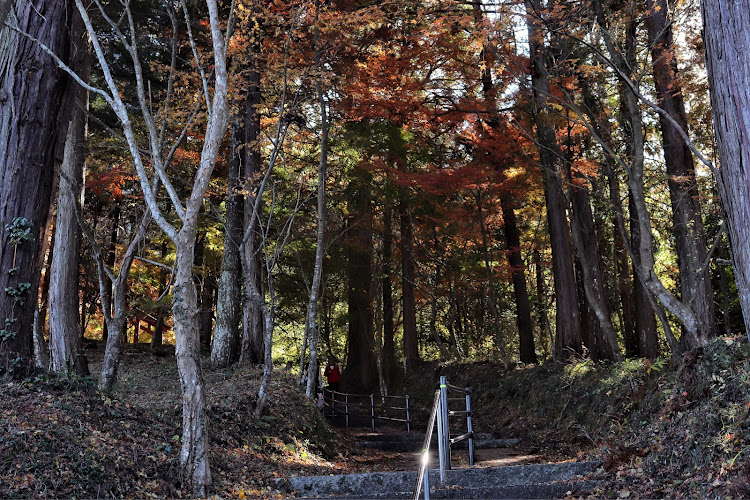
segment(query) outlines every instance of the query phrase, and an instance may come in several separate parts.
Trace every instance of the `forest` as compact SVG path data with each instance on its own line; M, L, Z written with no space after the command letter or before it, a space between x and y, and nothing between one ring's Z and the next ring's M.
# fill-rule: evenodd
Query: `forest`
M292 372L293 385L313 401L327 359L342 366L342 388L351 393L402 394L410 377L431 363L489 362L499 377L524 367L589 362L608 367L632 361L685 360L721 339L740 345L750 338L750 1L746 0L266 0L0 0L0 362L0 378L18 381L48 373L67 380L91 379L104 399L123 384L125 354L137 347L155 357L174 356L180 395L179 467L189 495L206 496L212 490L210 394L204 379L220 370L255 369L259 385L247 412L261 420L279 394L276 371ZM86 354L99 346L95 362Z

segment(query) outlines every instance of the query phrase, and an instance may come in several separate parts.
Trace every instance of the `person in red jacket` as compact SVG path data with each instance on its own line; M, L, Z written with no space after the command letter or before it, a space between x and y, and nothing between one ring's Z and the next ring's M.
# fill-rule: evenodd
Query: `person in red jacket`
M329 358L327 367L324 372L324 376L326 377L329 389L333 391L338 391L341 378L341 374L340 370L338 366L333 358Z

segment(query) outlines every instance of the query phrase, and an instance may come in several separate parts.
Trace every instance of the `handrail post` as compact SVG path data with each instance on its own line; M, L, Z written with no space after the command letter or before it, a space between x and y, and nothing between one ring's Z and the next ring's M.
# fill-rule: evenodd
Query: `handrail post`
M405 403L406 415L407 433L410 433L410 413L409 402L409 398L408 394L406 395L405 396Z
M429 451L428 449L425 455L425 470L423 479L424 497L425 500L430 500L430 496L429 489L430 491L429 480Z
M448 384L446 376L440 376L441 414L441 418L443 422L443 446L444 458L443 460L446 470L450 470L451 467L450 462L450 433L448 415L448 403L447 386Z
M444 428L443 430L444 422L442 416L442 397L439 397L439 401L437 407L438 411L436 417L438 429L438 449L439 463L440 479L441 485L445 480L445 455L444 450L445 442L443 438L444 434Z
M348 399L349 394L347 392L345 395L345 414L346 428L349 428L349 397Z
M332 390L330 390L331 394L331 400L332 416L335 420L336 414L336 407L335 392Z
M374 394L370 394L371 410L371 419L372 425L371 423L372 432L375 432L375 415L374 398Z
M470 466L474 466L474 446L473 429L471 409L471 389L467 387L465 395L467 416L467 431L469 434L469 462Z
M425 485L425 498L429 500L429 480L426 476L429 472L429 454L430 444L434 428L435 421L437 420L439 403L440 399L438 391L435 391L432 408L428 422L422 449L420 465L417 473L417 477L414 490L411 499L418 500L422 486Z

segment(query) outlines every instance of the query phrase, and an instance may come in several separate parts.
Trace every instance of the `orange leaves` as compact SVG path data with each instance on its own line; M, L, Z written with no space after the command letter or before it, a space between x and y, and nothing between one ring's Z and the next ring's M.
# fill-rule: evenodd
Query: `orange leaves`
M588 159L583 158L574 161L571 167L571 177L573 178L572 182L581 185L586 185L586 178L595 178L599 176L600 167L598 163Z
M91 192L101 198L106 198L110 197L116 200L124 198L123 188L127 182L135 181L136 177L133 173L120 167L114 167L102 172L94 173L89 173L86 180L86 190Z

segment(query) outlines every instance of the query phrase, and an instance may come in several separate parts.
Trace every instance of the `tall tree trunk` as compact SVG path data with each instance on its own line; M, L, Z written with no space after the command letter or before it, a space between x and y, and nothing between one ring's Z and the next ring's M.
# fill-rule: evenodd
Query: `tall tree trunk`
M209 352L212 341L214 314L217 287L215 278L211 274L209 267L204 264L204 276L201 290L199 326L202 350Z
M65 137L58 122L63 96L69 80L48 55L35 43L5 28L1 28L0 39L0 107L0 270L0 289L15 291L11 293L0 293L0 321L10 321L8 330L14 333L0 343L0 373L22 373L32 357L32 327L43 254L41 250L53 189L56 144ZM71 3L57 0L44 0L29 2L17 0L8 21L45 44L67 62L70 43L68 23L72 18ZM28 229L28 237L20 235Z
M49 312L50 346L52 357L52 371L66 376L71 374L88 375L88 366L85 356L80 351L79 320L78 308L79 304L79 277L81 234L75 215L75 206L82 195L85 168L86 110L88 106L88 92L74 82L68 88L63 104L64 112L68 117L60 125L67 130L61 167L57 202L55 246L50 271ZM71 27L71 68L87 82L90 72L90 55L87 32L80 16L75 12Z
M495 289L494 272L492 266L493 259L490 258L489 249L489 239L485 224L482 204L481 191L476 191L476 199L480 229L482 240L482 254L487 275L488 281L488 293L487 297L489 301L497 347L503 359L505 370L509 369L510 362L505 345L505 340L502 334L502 327Z
M371 215L369 189L365 184L354 187L352 213L354 218L349 222L349 232L351 241L348 247L348 334L347 338L348 348L346 365L342 377L342 386L354 392L367 392L377 387L377 373L374 352L374 321L372 289L371 282L373 277Z
M382 299L383 315L383 369L388 389L392 390L397 379L398 366L396 361L394 335L395 335L393 293L392 284L392 249L393 243L392 220L392 209L387 204L383 209L384 224L383 229Z
M533 253L533 262L535 271L536 285L537 313L539 322L540 334L542 338L548 338L548 352L555 360L555 336L551 329L549 318L547 312L547 299L545 281L541 253L538 248L534 248Z
M232 148L233 152L230 162L226 203L226 219L223 252L218 290L216 321L211 352L211 364L217 368L226 368L238 354L239 340L239 328L241 300L241 265L239 251L239 246L243 236L244 197L240 192L240 171L243 167L244 121L241 116L236 116L232 124Z
M244 133L244 179L246 192L250 192L255 178L261 171L260 133L261 77L259 65L260 49L260 29L255 19L254 28L251 33L254 41L250 47L247 89L245 98ZM264 322L261 307L257 302L246 298L243 308L243 331L240 362L244 364L260 364L264 362ZM258 291L262 293L262 262L260 224L255 224L256 229L244 247L245 257L249 264L245 271L249 274L244 278L252 282ZM255 200L248 196L245 200L245 227L250 225Z
M172 311L173 311L176 346L175 352L182 391L182 445L180 453L180 462L191 479L194 495L205 496L207 487L212 483L208 460L208 443L209 445L203 375L200 356L200 334L198 318L197 293L193 277L193 271L195 235L195 221L191 224L186 223L180 232L176 243L177 259Z
M128 306L127 302L128 278L137 249L141 246L146 236L148 226L151 220L150 213L146 211L133 237L124 254L117 273L112 281L105 270L107 265L91 232L84 228L86 237L93 248L93 252L97 267L102 308L105 324L109 333L105 343L105 351L100 373L99 389L105 393L110 391L117 379L121 351L123 339L127 337L127 324ZM161 326L157 320L151 348L154 348L153 340L156 335L160 335ZM162 246L162 258L166 255L166 241ZM161 276L166 289L166 276ZM109 268L114 274L114 266ZM106 294L110 291L111 295Z
M686 143L674 125L661 114L659 115L673 216L675 241L680 272L681 300L694 312L697 323L697 330L694 335L687 329L681 339L684 349L691 349L703 346L716 336L717 331L712 287L708 271L702 267L707 255L706 240L692 155ZM658 103L683 130L687 132L687 122L673 39L668 0L646 0L648 14L646 18L653 65L653 75Z
M119 203L115 203L111 218L112 224L110 235L106 264L109 269L113 269L116 261L116 253L118 241L118 234L121 212ZM103 293L106 295L106 301L111 303L113 292L111 286L104 289ZM107 343L109 332L108 327L105 321L103 327L102 339L105 344ZM102 303L104 303L104 295L101 299ZM108 313L114 314L113 310Z
M317 327L318 315L318 305L322 278L325 249L326 205L326 180L328 160L328 139L329 127L328 114L322 83L324 77L321 59L321 49L319 45L319 32L318 19L321 0L315 0L315 26L314 30L315 44L315 63L318 73L318 78L316 85L321 124L320 137L320 156L318 172L317 199L317 228L315 262L306 318L306 336L309 340L310 355L306 391L307 397L313 397L317 391L317 382L319 377L318 346L319 336Z
M719 191L728 222L736 280L747 334L750 340L750 237L750 143L750 67L746 64L750 42L750 0L701 0L706 50L706 62L709 78L710 92L721 167L719 171Z
M640 356L640 350L639 331L636 327L635 315L641 313L636 311L634 289L637 276L633 277L628 261L627 253L622 235L617 226L617 221L613 220L613 227L614 249L617 268L617 278L621 312L621 320L626 356L630 358ZM610 199L615 203L620 204L620 190L619 181L616 177L614 172L611 168L608 173L610 190ZM655 337L655 319L650 304L646 304L647 309L644 314L650 313L653 327L649 330Z
M150 350L153 354L159 352L163 344L163 334L165 326L165 321L168 309L165 305L159 304L156 310L157 319L151 341ZM166 291L169 286L169 280L170 276L167 269L162 268L160 275L161 285L159 291L160 298ZM168 246L167 241L163 241L161 247L161 262L164 263L168 253Z
M40 292L38 296L38 306L35 312L33 328L33 344L35 364L36 366L45 370L50 370L50 359L47 341L44 338L48 307L50 268L53 256L54 240L54 228L52 222L52 218L49 218L45 234L50 236L44 236L44 248L41 252L42 255L47 254L46 259L42 259L45 264L44 272L41 277Z
M540 21L536 16L544 10L538 0L527 0L527 18L530 50L532 62L532 82L534 93L534 103L536 108L534 114L547 209L547 218L551 245L556 298L556 337L555 346L556 358L564 358L576 353L582 353L582 335L570 232L567 217L566 203L561 181L560 160L562 156L559 150L547 103L550 92L548 72L545 63L548 51L544 44L544 34Z
M403 337L403 347L406 360L407 370L414 370L420 362L416 313L415 282L416 278L413 251L414 240L410 209L404 195L398 205L401 232L400 245L402 261L402 273L401 277L402 291Z
M633 291L635 307L635 330L638 336L638 353L640 357L655 359L659 353L656 318L649 291L639 276L638 271L640 264L640 253L634 249L633 274ZM630 216L631 248L636 249L641 248L641 226L637 220L637 212L633 205L632 196L629 194Z
M587 189L577 184L585 179L574 179L570 184L572 215L571 213L573 239L579 256L585 299L585 306L591 310L597 321L591 325L597 356L604 359L617 361L621 360L621 354L606 302L606 296L603 277L599 263L600 259L591 207Z
M531 309L526 280L526 268L521 253L520 231L518 229L517 220L512 200L508 194L502 193L500 197L500 201L503 219L508 261L510 266L515 299L517 324L519 335L519 354L521 363L536 363L537 361L531 317Z

